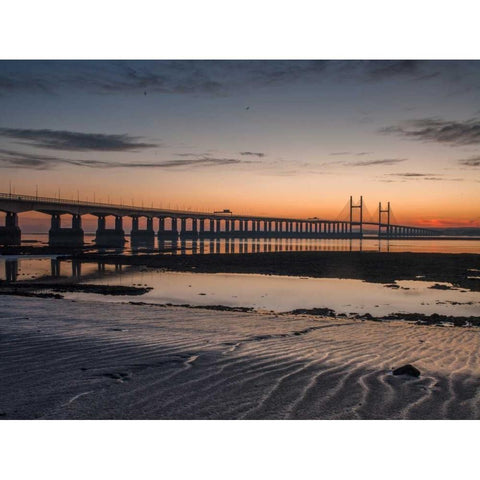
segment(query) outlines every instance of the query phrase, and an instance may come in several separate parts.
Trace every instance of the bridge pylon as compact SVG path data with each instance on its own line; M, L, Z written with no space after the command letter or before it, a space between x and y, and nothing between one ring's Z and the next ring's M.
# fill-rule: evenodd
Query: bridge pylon
M354 204L352 195L350 197L350 215L349 219L350 229L350 233L351 237L354 234L353 229L353 225L359 225L359 236L362 237L363 235L363 196L360 196L360 200L358 204ZM355 222L353 213L354 209L359 209L359 220Z
M387 207L386 209L382 209L382 204L383 203L379 202L379 206L378 229L378 237L381 238L382 236L389 237L391 232L390 225L390 217L391 211L390 206L390 202L387 202ZM384 224L382 221L382 214L386 214L387 221ZM383 227L383 232L382 230Z

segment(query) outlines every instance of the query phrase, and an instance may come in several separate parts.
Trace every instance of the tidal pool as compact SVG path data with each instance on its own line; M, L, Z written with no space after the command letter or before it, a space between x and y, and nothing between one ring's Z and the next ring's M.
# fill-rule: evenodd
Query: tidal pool
M89 280L85 283L131 286L147 286L153 289L142 296L126 296L116 297L105 295L78 293L67 293L64 297L78 300L99 299L108 302L131 301L161 304L222 305L234 307L251 307L259 311L283 312L301 308L325 307L347 315L357 313L361 314L368 313L379 316L397 312L452 315L459 316L480 316L480 292L472 292L461 289L431 289L434 283L421 281L400 281L388 286L383 284L369 283L361 280L294 277L267 275L237 274L218 274L166 272L145 269L141 271L130 271ZM452 287L448 284L440 284L446 287Z

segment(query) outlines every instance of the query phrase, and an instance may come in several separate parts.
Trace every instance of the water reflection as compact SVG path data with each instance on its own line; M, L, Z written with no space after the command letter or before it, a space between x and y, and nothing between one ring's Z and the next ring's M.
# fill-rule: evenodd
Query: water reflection
M4 280L8 282L15 282L19 281L61 279L68 280L82 281L101 276L102 277L107 273L122 273L124 268L121 264L108 265L103 262L91 263L83 263L79 260L69 260L57 258L35 258L33 259L23 258L21 259L10 259L3 262L0 261L0 280ZM48 261L49 268L45 268ZM4 267L2 270L2 263Z
M341 239L329 240L299 239L277 239L273 238L257 239L214 238L194 240L190 239L168 240L159 240L158 245L158 251L168 254L233 254L262 253L286 251L363 251L363 241L360 239ZM389 251L388 241L380 241L373 249L380 251ZM142 250L132 248L132 252L142 252Z
M13 282L17 281L18 273L18 261L14 260L12 261L6 261L5 264L5 278L7 282Z
M134 254L138 255L149 254L181 255L200 254L247 254L276 252L325 251L350 252L365 251L392 252L473 253L480 253L480 242L463 240L440 241L357 239L287 239L263 238L249 239L227 238L208 238L196 240L192 239L160 240L153 247L151 242L138 242L133 246L127 244L125 248L95 248L90 251L107 254L127 255ZM26 279L32 276L44 278L71 278L76 279L83 278L85 268L88 275L92 274L92 268L96 273L108 272L110 267L114 273L122 271L121 264L108 266L101 262L96 265L82 264L78 261L70 262L67 268L64 260L45 258L41 261L23 257L20 269L18 261L11 257L4 257L0 256L0 279L4 279L10 282ZM33 261L36 266L32 270L27 266Z
M173 254L248 253L289 251L367 251L390 252L419 252L442 253L480 253L480 240L470 240L430 239L426 240L416 239L380 239L376 238L350 239L328 239L244 238L208 238L197 239L179 238L175 240L166 238L132 239L128 236L124 247L96 247L94 243L95 236L91 234L85 234L85 244L93 252L128 255L133 254L161 253L173 255ZM39 246L46 246L48 242L48 236L41 234L24 234L22 238L26 246L35 243Z
M146 269L133 266L111 265L103 262L85 263L63 259L37 258L32 259L22 258L0 261L0 277L10 282L21 281L67 282L76 281L87 283L130 286L147 285L154 288L140 299L145 302L202 305L250 306L260 309L283 311L295 308L329 307L340 313L352 314L352 312L384 314L395 312L441 313L451 315L480 315L480 293L454 289L431 289L432 282L412 281L400 281L397 288L387 288L383 285L348 279L322 279L257 275L178 273ZM126 301L138 301L138 297L115 297L75 292L65 296L77 300ZM257 250L276 246L274 242L261 242L252 246ZM235 242L227 242L224 246L230 250ZM297 245L288 246L297 249Z

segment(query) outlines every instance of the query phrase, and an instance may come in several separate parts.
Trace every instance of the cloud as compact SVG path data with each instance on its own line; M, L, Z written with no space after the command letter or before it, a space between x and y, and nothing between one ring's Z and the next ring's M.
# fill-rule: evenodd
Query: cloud
M34 155L7 150L0 149L0 168L28 168L40 170L48 169L63 160L56 157L41 155Z
M400 181L414 180L437 181L463 181L466 179L460 178L448 178L440 174L425 173L408 172L404 172L400 173L393 173L385 174L381 181L388 182L398 181L390 177L394 177Z
M201 154L193 153L177 153L174 155L181 157L194 157L205 156L209 156L205 153Z
M354 156L362 156L371 154L373 152L332 152L328 154L331 156L345 156L349 155Z
M24 144L39 148L69 151L94 151L105 152L109 151L120 152L136 151L149 148L158 147L158 144L139 142L142 137L138 137L125 134L116 134L86 133L67 131L44 129L29 129L7 128L0 128L0 136L17 140L20 140L15 143Z
M403 162L407 160L406 158L394 158L390 159L385 159L369 160L358 162L353 163L349 163L350 166L354 166L356 167L361 166L382 165L392 165L397 164Z
M466 159L461 159L457 161L462 165L470 167L479 167L480 165L480 156L476 156L478 157L474 157Z
M441 176L443 175L438 175L427 173L429 174L417 173L408 172L404 173L395 173L389 174L387 175L398 177L405 179L422 180L431 181L435 181L446 180Z
M255 156L260 158L265 157L265 153L259 152L252 152L246 151L244 152L240 152L240 155L245 156Z
M480 143L480 119L476 118L464 121L450 121L434 118L424 118L426 119L410 120L396 126L389 126L381 129L380 132L386 134L395 134L410 138L417 140L442 143L453 145L471 145Z
M252 161L246 161L233 158L201 157L189 159L181 159L167 160L159 162L127 162L73 159L61 157L32 154L2 149L0 149L0 168L20 168L40 170L49 170L58 167L69 165L80 167L107 169L118 168L155 168L159 169L190 168L200 168L220 166L226 166L256 163Z

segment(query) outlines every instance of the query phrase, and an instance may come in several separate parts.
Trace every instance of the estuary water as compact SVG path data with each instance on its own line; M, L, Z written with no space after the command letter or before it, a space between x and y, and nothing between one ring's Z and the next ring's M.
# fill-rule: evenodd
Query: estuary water
M76 301L141 302L156 304L222 305L232 307L249 307L259 311L285 312L296 309L325 308L333 309L338 314L352 315L369 313L374 316L387 315L393 313L409 313L438 314L458 316L480 316L480 293L454 287L448 283L436 284L419 279L412 281L399 281L394 284L371 283L360 280L279 276L271 275L169 272L154 268L88 263L52 258L15 258L0 259L0 279L13 281L76 282L100 285L114 285L142 287L151 287L150 291L142 295L129 295L115 296L81 292L63 293L65 297ZM472 278L480 278L480 273L472 270ZM438 289L439 284L446 289Z
M157 252L161 250L168 254L249 253L287 251L370 251L393 252L448 253L471 253L480 254L480 239L473 239L466 237L462 239L450 239L452 238L422 240L418 239L402 239L380 240L375 238L353 239L216 239L197 240L160 241L155 237L153 245L131 245L130 237L126 235L126 243L123 249L97 249L106 252L116 251L127 255L134 253L153 250ZM22 234L22 245L48 245L48 234ZM95 234L85 234L85 246L94 247Z
M39 256L23 255L0 255L0 280L15 281L75 282L114 285L152 287L149 292L141 296L114 296L80 293L65 293L66 298L87 301L93 299L108 302L138 301L161 304L220 305L235 307L251 307L255 309L279 312L302 308L329 308L346 315L370 313L375 316L399 312L467 316L480 316L480 293L455 288L447 283L444 290L432 288L433 284L420 279L413 281L402 281L390 286L377 283L368 283L361 280L287 277L267 275L172 273L144 267L133 267L57 259L57 254ZM115 252L130 255L136 253L163 253L167 255L187 255L195 253L245 253L295 251L370 251L393 252L480 253L480 240L414 240L401 239L391 240L365 239L361 240L329 239L310 240L300 239L229 239L193 241L160 242L156 239L154 245L132 246L128 238L124 249L98 249L94 247L94 234L85 236L87 246L91 246L94 251L109 253ZM48 236L44 234L32 235L25 234L23 238L24 245L42 246L48 244ZM480 272L471 271L472 277L480 279Z

